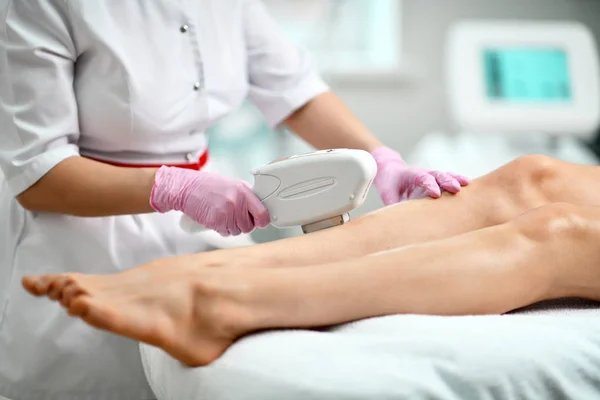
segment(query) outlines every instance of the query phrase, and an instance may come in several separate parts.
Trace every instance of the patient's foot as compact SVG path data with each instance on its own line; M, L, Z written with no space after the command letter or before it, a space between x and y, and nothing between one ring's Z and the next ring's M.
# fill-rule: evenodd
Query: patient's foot
M246 316L235 297L244 286L237 287L235 277L227 268L199 268L184 257L163 260L116 274L104 275L85 275L77 274L51 275L23 278L23 285L32 295L46 296L61 303L72 316L79 317L92 326L159 347L186 365L197 366L208 364L217 358L240 336L247 333Z

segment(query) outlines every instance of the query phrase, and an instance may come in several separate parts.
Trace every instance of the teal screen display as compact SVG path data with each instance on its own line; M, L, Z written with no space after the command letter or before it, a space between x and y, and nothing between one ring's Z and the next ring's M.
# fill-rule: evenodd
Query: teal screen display
M508 49L489 49L484 52L484 62L487 96L492 100L499 100L511 102L542 103L557 102L567 102L572 100L572 85L567 52L555 49L506 48Z

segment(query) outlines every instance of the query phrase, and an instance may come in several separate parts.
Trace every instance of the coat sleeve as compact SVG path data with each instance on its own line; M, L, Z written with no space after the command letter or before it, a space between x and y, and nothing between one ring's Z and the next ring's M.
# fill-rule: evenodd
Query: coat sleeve
M329 90L328 86L321 78L316 70L315 64L307 52L291 43L286 37L283 31L271 17L261 0L243 0L243 19L246 49L248 58L249 78L250 87L249 98L261 112L271 127L276 126L296 110L318 95Z
M67 1L49 0L14 0L2 2L0 29L0 167L11 190L15 196L28 189L56 165L68 157L78 155L79 151L76 145L79 135L77 106L73 87L76 52L68 22Z

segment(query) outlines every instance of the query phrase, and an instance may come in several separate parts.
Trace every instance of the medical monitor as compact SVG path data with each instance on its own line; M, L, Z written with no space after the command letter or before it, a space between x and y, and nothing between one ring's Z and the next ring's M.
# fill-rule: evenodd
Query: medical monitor
M520 21L470 21L457 24L451 29L447 46L447 73L450 107L453 118L463 130L499 133L541 133L588 136L594 133L600 123L600 75L596 45L592 34L582 25L575 23L547 23Z

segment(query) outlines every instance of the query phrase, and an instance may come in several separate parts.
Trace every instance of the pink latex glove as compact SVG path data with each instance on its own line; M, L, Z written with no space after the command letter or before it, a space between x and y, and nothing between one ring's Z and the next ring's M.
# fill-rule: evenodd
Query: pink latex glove
M223 236L236 235L243 233L249 233L257 227L264 228L268 226L270 222L269 212L252 191L249 184L243 181L230 178L211 172L201 172L179 168L162 166L156 174L150 198L150 205L157 211L162 213L174 210L182 212L207 228L216 231Z
M408 165L396 151L386 147L381 147L371 153L375 159L378 167L378 171L374 183L385 205L393 204L401 201L425 197L440 198L442 190L455 194L459 192L462 186L468 185L469 179L461 175L437 171L432 171Z

